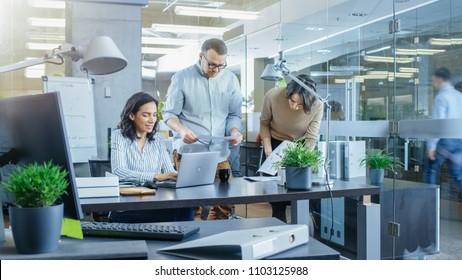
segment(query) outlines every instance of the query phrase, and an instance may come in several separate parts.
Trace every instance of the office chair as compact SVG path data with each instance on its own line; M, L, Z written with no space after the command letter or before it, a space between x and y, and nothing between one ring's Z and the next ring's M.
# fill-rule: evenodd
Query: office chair
M92 177L105 177L106 172L111 172L111 163L109 159L89 159L88 162L89 163L90 175Z

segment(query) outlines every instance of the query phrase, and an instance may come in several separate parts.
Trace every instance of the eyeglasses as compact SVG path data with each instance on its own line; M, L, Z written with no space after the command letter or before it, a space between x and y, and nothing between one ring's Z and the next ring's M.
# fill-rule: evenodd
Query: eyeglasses
M227 67L227 65L226 60L224 64L218 65L211 62L210 61L205 55L205 54L202 53L202 57L207 61L208 65L209 68L212 69L212 70L216 68L223 69Z

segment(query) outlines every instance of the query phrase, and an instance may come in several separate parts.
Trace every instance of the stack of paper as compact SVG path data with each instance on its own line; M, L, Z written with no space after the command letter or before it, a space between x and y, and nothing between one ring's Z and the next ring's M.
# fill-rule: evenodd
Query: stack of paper
M118 177L75 177L79 196L81 198L109 197L119 196L119 186Z

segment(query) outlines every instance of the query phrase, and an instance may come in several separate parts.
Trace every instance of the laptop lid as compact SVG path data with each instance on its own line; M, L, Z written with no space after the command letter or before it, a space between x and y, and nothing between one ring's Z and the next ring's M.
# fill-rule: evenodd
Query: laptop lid
M219 162L219 152L199 152L195 153L186 153L182 154L181 162L179 170L176 184L176 188L195 186L202 185L213 184L215 179L216 169Z

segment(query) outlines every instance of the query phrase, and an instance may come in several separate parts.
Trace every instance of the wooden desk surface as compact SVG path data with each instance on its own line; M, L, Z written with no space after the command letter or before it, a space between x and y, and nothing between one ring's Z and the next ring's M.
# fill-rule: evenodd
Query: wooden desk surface
M278 186L276 181L262 182L251 182L241 178L235 178L227 183L221 183L217 181L214 185L191 187L178 189L158 188L156 195L134 196L124 196L104 198L90 198L80 199L83 211L86 212L99 212L132 210L174 208L213 205L240 204L301 200L318 199L330 197L330 191L324 186L314 187L309 191L294 191ZM355 182L335 181L331 191L333 197L346 197L378 194L380 191L380 187Z

